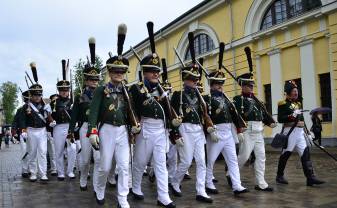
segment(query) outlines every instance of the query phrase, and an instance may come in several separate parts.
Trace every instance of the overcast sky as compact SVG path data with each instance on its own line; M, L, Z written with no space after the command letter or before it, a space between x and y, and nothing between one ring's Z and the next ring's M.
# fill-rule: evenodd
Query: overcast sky
M39 81L43 86L45 90L44 95L49 97L49 95L56 92L56 84L57 78L62 78L61 69L61 59L66 58L70 58L70 66L73 66L79 58L84 58L89 55L88 38L93 35L96 39L96 53L106 61L109 50L116 54L117 30L118 23L125 23L128 27L128 31L124 48L125 51L142 40L147 37L146 21L153 21L155 31L166 25L177 17L202 1L203 0L122 0L118 1L112 0L1 0L0 15L0 83L7 81L11 81L17 83L22 89L26 89L26 85L24 79L24 71L31 73L29 66L30 61L35 61L38 69Z

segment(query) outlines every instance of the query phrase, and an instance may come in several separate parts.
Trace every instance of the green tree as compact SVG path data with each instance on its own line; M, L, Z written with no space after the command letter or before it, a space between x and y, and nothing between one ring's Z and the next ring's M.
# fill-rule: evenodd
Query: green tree
M73 78L72 80L74 88L74 95L80 94L82 87L83 89L84 84L83 69L84 69L87 62L80 58L73 68L74 68ZM96 56L95 67L101 69L102 69L103 65L103 60L98 56ZM103 80L101 80L100 84L104 83L103 82Z
M14 112L18 104L18 94L17 96L18 91L18 87L16 83L13 83L9 81L7 81L1 85L0 90L2 102L2 108L4 113L5 123L7 124L11 124L13 120L14 116Z

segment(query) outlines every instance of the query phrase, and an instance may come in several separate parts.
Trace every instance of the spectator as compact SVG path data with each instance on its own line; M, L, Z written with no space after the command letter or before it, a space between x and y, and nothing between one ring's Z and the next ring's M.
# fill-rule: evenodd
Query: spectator
M321 135L322 129L321 120L318 115L320 114L316 113L313 113L312 118L311 116L312 122L312 126L310 130L310 131L314 133L314 140L318 140L319 145L321 145Z

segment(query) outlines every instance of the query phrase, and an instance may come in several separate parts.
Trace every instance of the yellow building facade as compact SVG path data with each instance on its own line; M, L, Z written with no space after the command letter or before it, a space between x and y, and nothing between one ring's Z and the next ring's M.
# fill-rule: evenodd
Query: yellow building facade
M336 109L337 83L337 1L327 0L317 1L311 0L212 0L205 0L162 28L155 28L156 50L161 58L166 58L169 73L168 77L175 91L181 88L180 72L180 63L174 52L175 47L182 58L188 62L188 32L194 32L196 39L197 58L204 57L204 66L210 71L216 68L218 57L218 49L220 41L225 43L224 65L236 76L249 71L244 49L248 45L252 50L254 73L256 81L255 93L267 106L272 113L276 115L278 101L284 99L283 87L286 80L295 79L301 87L301 92L303 96L303 109L310 110L320 106L332 107L332 114L324 117L323 128L323 138L337 138ZM124 55L129 59L131 72L126 76L130 84L138 81L139 62L130 49ZM228 74L224 89L230 98L240 93L240 88ZM150 52L149 43L146 39L133 47L142 58ZM270 137L281 129L281 125L273 130L266 128L265 136ZM310 113L305 113L305 117L309 127L311 124ZM203 78L206 93L210 90L207 81Z

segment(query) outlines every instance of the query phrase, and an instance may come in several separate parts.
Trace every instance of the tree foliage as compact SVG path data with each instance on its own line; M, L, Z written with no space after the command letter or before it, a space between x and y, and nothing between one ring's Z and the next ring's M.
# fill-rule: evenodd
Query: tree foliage
M4 115L6 125L7 124L11 124L13 121L14 116L14 112L18 104L18 94L17 96L18 91L18 87L16 83L13 83L9 81L7 81L2 84L0 88L2 108Z
M87 62L80 58L76 64L74 66L73 80L74 91L74 95L76 95L80 94L81 90L82 88L83 90L84 84L83 69L84 69ZM96 56L95 67L101 69L102 69L103 65L103 60L98 56Z

